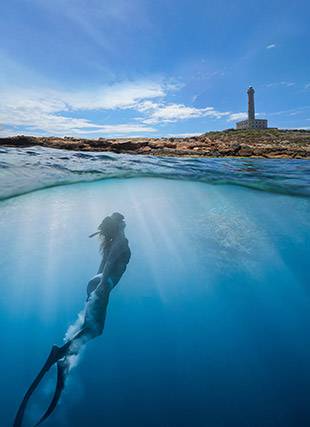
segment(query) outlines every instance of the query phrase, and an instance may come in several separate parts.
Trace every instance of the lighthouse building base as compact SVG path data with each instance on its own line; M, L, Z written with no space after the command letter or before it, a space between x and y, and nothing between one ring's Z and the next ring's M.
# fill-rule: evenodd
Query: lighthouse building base
M266 129L268 126L268 121L264 119L257 119L253 120L244 120L236 123L236 129Z

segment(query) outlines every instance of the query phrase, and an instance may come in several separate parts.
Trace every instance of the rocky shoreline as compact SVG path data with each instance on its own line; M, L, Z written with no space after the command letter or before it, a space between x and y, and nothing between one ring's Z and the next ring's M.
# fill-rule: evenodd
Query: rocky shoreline
M68 150L98 152L109 152L161 156L188 157L243 157L266 158L287 158L310 159L310 130L280 130L276 129L256 130L232 130L210 132L197 136L182 138L175 137L165 138L110 138L88 139L65 137L46 137L20 136L0 138L0 146L26 147L37 146Z

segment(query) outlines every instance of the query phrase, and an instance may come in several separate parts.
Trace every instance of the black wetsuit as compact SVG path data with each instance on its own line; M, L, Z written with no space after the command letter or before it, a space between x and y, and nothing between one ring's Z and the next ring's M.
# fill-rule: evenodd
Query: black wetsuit
M99 335L102 333L104 326L106 314L106 310L109 298L110 291L116 286L126 269L128 263L130 259L131 253L128 243L129 242L122 231L105 249L103 259L99 268L98 273L89 283L87 287L87 302L83 328L85 328L92 337Z
M131 252L129 247L127 238L125 237L124 233L121 233L105 248L102 261L99 268L97 275L90 280L87 287L87 297L89 298L91 294L98 286L101 281L103 285L108 284L111 289L116 286L125 271L131 256Z

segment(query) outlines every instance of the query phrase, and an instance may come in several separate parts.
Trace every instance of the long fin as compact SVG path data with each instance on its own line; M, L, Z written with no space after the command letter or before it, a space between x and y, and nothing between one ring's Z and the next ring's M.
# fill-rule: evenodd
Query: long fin
M45 375L54 364L58 362L59 359L63 358L66 354L70 346L71 342L67 342L63 347L59 347L55 345L53 346L49 355L45 363L40 371L26 392L17 412L14 422L13 427L21 427L22 425L24 414L29 400L36 389L42 380Z
M35 427L39 426L42 422L46 420L53 412L54 411L61 396L61 394L64 388L65 383L66 375L68 371L68 367L66 364L66 358L65 360L57 362L57 381L53 397L50 404L48 408L37 424L35 424Z

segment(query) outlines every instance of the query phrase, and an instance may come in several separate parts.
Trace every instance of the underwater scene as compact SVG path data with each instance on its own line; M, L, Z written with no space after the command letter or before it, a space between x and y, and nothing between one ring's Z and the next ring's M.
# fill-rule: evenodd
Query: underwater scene
M120 427L227 427L301 427L310 425L310 338L310 284L309 277L310 229L310 162L305 160L159 158L144 156L73 152L43 148L0 148L0 255L1 387L0 426L34 426L41 420L44 426L76 427L95 426ZM107 264L110 270L103 292L105 302L98 306L97 285L101 286ZM25 394L50 356L51 363L29 395ZM116 267L110 259L114 251L124 254ZM46 418L42 419L54 396L54 407ZM109 245L117 234L117 246Z

